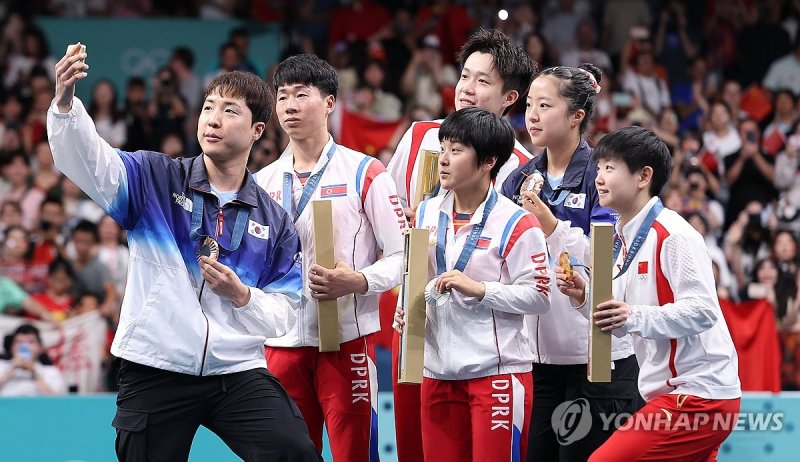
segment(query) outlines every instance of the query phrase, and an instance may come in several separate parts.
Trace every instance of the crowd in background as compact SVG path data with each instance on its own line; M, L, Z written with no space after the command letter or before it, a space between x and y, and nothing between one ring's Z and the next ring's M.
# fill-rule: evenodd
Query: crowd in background
M61 44L49 44L33 20L41 16L80 17L193 17L205 19L243 19L281 24L282 57L308 51L326 58L339 72L340 92L332 123L336 139L347 136L363 120L385 124L383 139L354 147L388 162L401 135L412 121L437 119L453 111L454 87L461 74L453 57L476 26L501 28L543 67L591 62L603 70L602 87L587 137L592 145L609 131L632 124L652 128L673 152L673 175L662 196L667 206L684 214L706 240L718 278L718 292L726 315L743 318L768 308L770 326L750 333L731 328L735 340L757 336L777 347L780 389L800 390L800 318L798 234L800 223L800 0L687 0L391 1L376 0L272 2L237 0L153 1L149 0L9 1L0 10L0 230L0 313L58 322L96 310L106 321L109 340L113 334L125 288L128 254L123 230L54 167L46 135L46 112L53 97L53 66L60 57ZM103 139L124 150L155 149L171 156L197 155L196 122L205 83L220 72L272 67L275 63L252 63L247 27L231 29L228 41L220 45L215 69L196 69L191 41L173 50L167 64L150 80L132 75L123 89L104 79L97 82L86 105ZM260 141L254 146L248 168L254 172L276 159L288 142L274 118ZM524 108L520 103L508 116L521 141L534 155L542 150L532 146L524 124ZM13 358L11 341L5 342L6 353Z

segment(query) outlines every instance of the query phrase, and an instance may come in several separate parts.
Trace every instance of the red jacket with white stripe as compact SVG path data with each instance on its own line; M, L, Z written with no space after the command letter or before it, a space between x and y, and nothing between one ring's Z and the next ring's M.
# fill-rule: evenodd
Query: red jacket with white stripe
M441 144L438 138L438 132L443 119L433 121L414 122L401 139L387 168L394 180L399 197L404 207L414 208L417 204L411 202L416 191L419 170L421 165L418 161L420 149L441 151ZM507 177L516 169L525 164L533 157L516 139L515 146L511 156L498 172L495 183L495 189L500 193L503 184ZM445 190L440 190L440 194L444 194Z
M549 310L550 279L545 238L537 218L498 193L497 203L491 211L476 248L463 272L467 277L485 284L485 295L482 300L464 295L454 289L445 307L427 306L426 338L424 356L424 376L444 380L463 380L501 374L530 372L532 368L533 356L525 314L543 314ZM476 210L469 224L464 225L454 234L453 218L454 194L448 193L422 202L416 212L417 227L430 229L431 235L429 254L429 276L432 280L436 275L436 249L437 229L441 213L447 218L445 257L447 270L453 269L473 227L481 222L486 199Z
M340 335L341 342L346 342L380 330L378 306L378 295L399 285L402 277L403 239L402 232L407 223L391 178L380 161L342 146L338 146L310 199L330 199L332 203L334 230L335 261L344 261L351 268L362 273L368 282L368 293L348 295L338 298ZM286 336L268 340L267 345L278 347L318 346L317 306L308 289L308 270L314 261L313 234L310 202L295 223L303 250L303 297L297 323ZM280 158L257 173L254 180L279 204L283 204L284 172L290 173L292 180L292 200L296 207L304 189L294 170L292 152L288 147ZM334 141L330 138L312 172L312 176L325 164L327 153Z
M710 258L703 237L677 213L666 208L659 213L643 244L626 273L613 281L613 297L630 305L631 313L625 325L613 332L617 335L631 333L639 366L639 393L648 401L667 393L692 395L707 399L733 399L742 396L738 373L738 358L717 297ZM622 229L616 229L623 238L623 248L615 264L613 275L617 275L622 265L625 246L632 244L639 227L658 198L654 198Z

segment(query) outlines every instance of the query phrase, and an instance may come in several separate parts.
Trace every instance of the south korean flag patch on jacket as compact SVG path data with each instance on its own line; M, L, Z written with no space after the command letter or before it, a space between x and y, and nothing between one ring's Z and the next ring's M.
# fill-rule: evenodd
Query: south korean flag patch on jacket
M269 227L265 225L260 224L252 220L248 220L248 234L249 234L259 239L263 239L264 240L268 239L269 233Z

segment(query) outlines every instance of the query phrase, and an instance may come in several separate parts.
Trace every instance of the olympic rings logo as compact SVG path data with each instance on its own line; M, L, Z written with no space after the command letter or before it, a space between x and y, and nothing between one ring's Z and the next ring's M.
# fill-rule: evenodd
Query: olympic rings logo
M162 48L158 48L147 51L140 48L131 47L124 50L120 56L120 67L126 75L135 76L146 76L155 74L158 70L166 64L169 58L170 54L169 50Z

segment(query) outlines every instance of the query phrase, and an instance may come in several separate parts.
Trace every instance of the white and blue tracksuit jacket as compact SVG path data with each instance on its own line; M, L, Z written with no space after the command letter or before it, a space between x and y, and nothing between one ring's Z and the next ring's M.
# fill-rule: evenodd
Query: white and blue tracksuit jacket
M56 166L79 186L127 231L130 250L130 265L119 325L111 349L114 355L140 364L175 372L198 375L218 375L265 367L264 346L265 339L284 335L295 321L302 288L300 243L295 229L286 213L246 173L236 199L222 207L210 188L203 157L172 159L161 153L142 151L131 153L115 150L98 135L93 122L79 99L75 98L71 111L61 114L53 103L48 113L48 135ZM202 291L202 304L198 301L202 280L195 250L204 236L215 236L221 218L219 261L233 270L250 289L251 297L246 305L236 309L231 302L216 295L207 285Z

